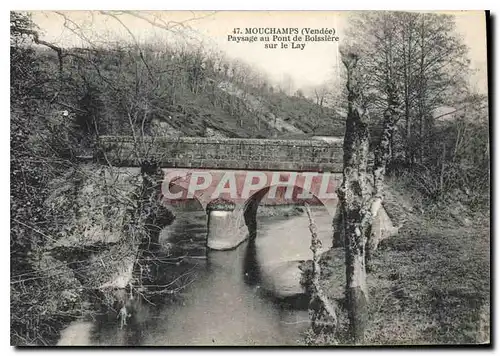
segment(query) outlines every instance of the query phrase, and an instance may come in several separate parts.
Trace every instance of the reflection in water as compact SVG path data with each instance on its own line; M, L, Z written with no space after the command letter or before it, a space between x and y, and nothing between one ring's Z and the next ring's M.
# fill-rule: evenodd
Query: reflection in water
M243 277L246 284L250 286L254 286L258 284L261 280L260 275L260 271L257 265L257 251L255 242L254 238L246 243L246 249L244 259L244 264L245 268Z
M170 246L168 254L165 250L156 251L156 256L163 254L169 257L168 262L158 265L155 270L156 282L167 284L182 275L181 282L187 286L180 291L178 297L162 295L147 301L138 295L134 297L132 316L125 327L121 330L115 313L107 313L90 327L88 323L73 323L61 336L60 344L99 345L295 345L301 342L302 334L309 324L307 301L301 305L279 302L262 288L262 270L258 264L264 262L259 251L259 241L273 237L277 255L283 250L278 248L280 242L289 239L289 231L273 229L273 225L292 228L294 218L302 224L303 217L291 218L268 218L259 220L259 232L256 239L245 242L233 251L209 251L205 260L206 216L205 212L186 212L178 214L174 223L166 228L160 237L160 246ZM172 253L176 256L189 256L172 260ZM282 231L285 235L280 237L276 231ZM76 333L78 338L71 338Z
M143 345L253 345L257 344L262 345L295 343L299 336L300 331L296 326L301 324L293 324L293 317L289 311L283 310L271 301L260 295L258 285L247 285L242 278L244 274L244 263L247 244L246 242L235 250L222 252L210 251L208 255L208 266L200 275L196 283L186 294L181 302L162 312L161 317L164 321L146 337ZM306 311L302 318L307 319Z

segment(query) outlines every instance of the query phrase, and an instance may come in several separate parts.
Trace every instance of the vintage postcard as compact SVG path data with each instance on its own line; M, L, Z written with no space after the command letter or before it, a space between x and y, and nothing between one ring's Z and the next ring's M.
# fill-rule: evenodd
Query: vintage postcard
M11 234L10 239L11 346L313 346L372 345L385 346L490 344L490 157L487 31L490 13L482 11L10 11Z

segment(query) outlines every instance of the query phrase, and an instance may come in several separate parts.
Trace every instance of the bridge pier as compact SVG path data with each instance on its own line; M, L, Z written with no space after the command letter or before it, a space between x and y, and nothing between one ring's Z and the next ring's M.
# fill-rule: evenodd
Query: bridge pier
M215 250L228 250L236 248L238 246L248 238L248 230L243 220L243 215L240 209L235 209L236 207L235 203L221 199L218 199L211 202L207 205L208 222L207 233L207 248Z

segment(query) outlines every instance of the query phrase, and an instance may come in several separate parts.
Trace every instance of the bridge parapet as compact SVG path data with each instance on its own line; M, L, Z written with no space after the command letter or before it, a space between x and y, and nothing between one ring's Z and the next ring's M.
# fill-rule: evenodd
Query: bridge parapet
M342 141L330 143L317 140L300 140L216 138L182 137L178 138L158 137L140 138L136 140L129 136L102 136L99 140L97 155L99 159L104 160L116 166L125 166L132 167L139 166L143 160L151 160L158 161L163 168L195 168L286 171L342 172Z

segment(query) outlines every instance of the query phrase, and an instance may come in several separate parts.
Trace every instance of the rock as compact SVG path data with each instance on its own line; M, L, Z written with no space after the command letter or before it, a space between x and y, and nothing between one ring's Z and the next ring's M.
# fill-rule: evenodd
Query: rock
M305 290L301 284L302 273L301 266L304 262L312 259L313 255L310 249L311 241L308 218L305 213L272 225L265 231L261 230L255 241L257 261L260 271L260 276L263 282L262 287L280 299L304 294ZM322 207L312 208L314 220L318 226L318 237L321 241L322 247L318 253L324 253L332 247L332 239L331 216Z
M384 206L381 206L375 219L372 226L372 230L374 247L376 249L380 241L381 241L390 237L398 234L400 226L394 226L385 209Z
M93 327L93 324L89 322L84 322L78 321L69 325L68 327L61 331L61 335L59 340L56 346L87 346L91 344L90 340Z
M152 120L151 127L151 134L154 136L174 137L178 137L183 136L183 133L179 130L175 129L171 124L166 121L159 119L156 118ZM171 119L170 115L169 118Z
M205 130L205 137L218 138L227 138L227 136L221 132L215 129L208 127L206 127Z
M301 284L302 270L299 268L303 261L288 261L280 264L263 266L261 267L264 271L262 280L263 288L271 292L276 298L286 298L305 294L305 289Z

